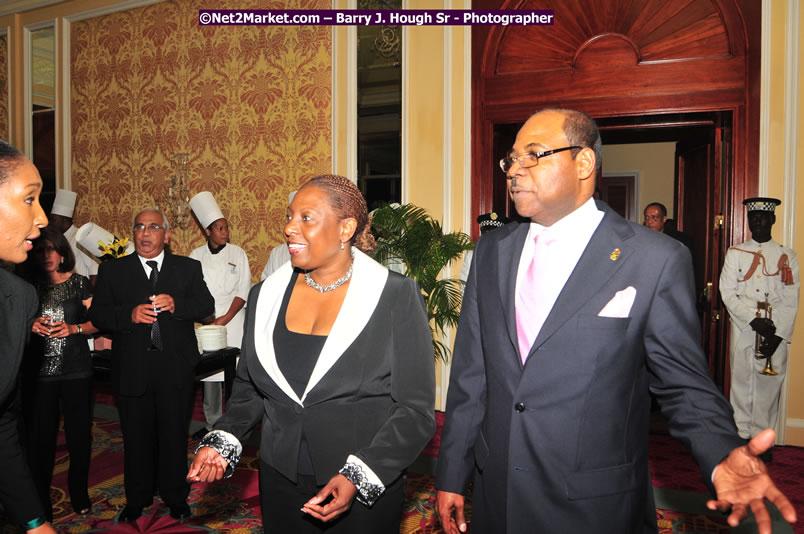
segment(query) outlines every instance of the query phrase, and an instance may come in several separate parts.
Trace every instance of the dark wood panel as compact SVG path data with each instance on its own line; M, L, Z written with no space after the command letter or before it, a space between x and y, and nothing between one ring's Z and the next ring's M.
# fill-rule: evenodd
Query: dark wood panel
M761 3L757 0L688 0L668 2L661 0L474 0L473 9L554 9L556 24L550 27L523 27L479 26L472 29L474 107L473 112L473 211L475 215L492 209L493 195L491 184L497 154L490 154L495 123L522 123L533 111L550 105L584 110L595 118L705 111L730 111L734 119L730 194L741 199L755 187L759 133L759 56ZM738 209L729 212L737 234L743 235L744 220Z
M728 91L734 89L745 90L745 58L728 58L637 64L624 46L607 45L619 41L608 37L589 47L578 63L578 68L547 71L536 73L526 70L505 75L496 75L484 80L487 103L512 102L547 101L557 99L568 100L663 94L668 104L673 105L672 99L677 95L687 93Z
M489 42L488 56L492 58L494 72L498 74L527 71L536 72L575 68L581 51L605 34L630 43L639 61L661 61L708 57L727 57L735 54L724 18L711 0L690 0L686 2L667 2L663 0L653 0L646 2L631 2L624 0L602 0L580 3L538 0L522 2L518 7L522 9L553 9L555 13L555 25L534 27L512 26L502 27ZM597 9L589 9L592 3Z
M557 106L582 110L597 118L601 117L663 114L690 111L713 111L736 108L744 103L745 96L742 88L725 92L704 92L680 94L670 98L664 94L617 97L595 97L593 93L586 94L580 99L558 98L532 99L528 102L498 103L489 103L484 106L483 119L498 123L524 122L530 114L541 108L548 106Z

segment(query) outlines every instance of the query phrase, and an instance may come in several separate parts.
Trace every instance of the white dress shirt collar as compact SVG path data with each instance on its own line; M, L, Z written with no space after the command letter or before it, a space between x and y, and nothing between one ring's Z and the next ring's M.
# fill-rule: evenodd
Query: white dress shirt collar
M520 258L516 282L516 291L519 291L520 282L524 277L533 257L536 246L534 238L547 231L550 236L549 252L550 256L550 263L540 275L546 289L542 299L543 304L548 310L552 309L559 295L604 216L604 212L599 210L591 197L581 206L549 227L531 221L527 237Z
M157 261L157 271L161 272L163 260L164 261L165 253L163 249L156 257L152 258L145 258L139 255L138 256L145 271L146 276L150 278L151 268L146 262L151 261Z

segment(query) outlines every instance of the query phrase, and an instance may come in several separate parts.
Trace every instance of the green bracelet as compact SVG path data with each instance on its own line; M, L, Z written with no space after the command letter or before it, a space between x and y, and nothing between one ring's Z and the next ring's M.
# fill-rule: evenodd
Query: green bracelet
M40 517L37 517L24 524L23 528L25 530L32 530L41 526L46 523L46 520Z

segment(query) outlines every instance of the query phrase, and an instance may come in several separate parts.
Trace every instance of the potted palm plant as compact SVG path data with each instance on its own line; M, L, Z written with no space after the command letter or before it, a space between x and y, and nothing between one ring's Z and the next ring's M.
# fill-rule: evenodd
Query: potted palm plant
M434 357L447 362L451 353L450 348L441 341L447 328L457 326L460 311L464 282L458 278L448 277L445 269L451 262L460 258L466 250L471 250L474 246L469 236L462 232L444 233L440 222L432 218L426 210L412 204L387 204L373 211L371 228L377 243L373 256L375 260L416 280L422 291L433 337Z

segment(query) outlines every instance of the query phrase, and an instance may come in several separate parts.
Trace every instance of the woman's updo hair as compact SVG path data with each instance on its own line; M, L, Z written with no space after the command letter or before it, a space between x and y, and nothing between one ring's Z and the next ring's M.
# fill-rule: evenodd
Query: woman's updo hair
M358 222L355 231L350 243L365 253L370 253L376 246L374 238L370 231L370 222L366 202L362 194L355 184L343 176L335 175L320 175L312 178L301 187L316 186L326 193L332 207L341 218L353 218Z

